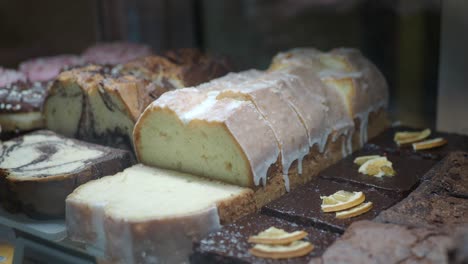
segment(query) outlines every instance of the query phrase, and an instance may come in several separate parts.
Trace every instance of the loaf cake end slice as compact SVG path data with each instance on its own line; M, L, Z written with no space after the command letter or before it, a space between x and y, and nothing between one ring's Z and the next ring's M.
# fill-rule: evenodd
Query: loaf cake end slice
M192 249L192 241L197 240L208 233L220 228L220 224L230 222L240 217L256 210L252 190L205 179L187 174L149 167L139 164L125 170L113 176L105 177L88 183L76 189L67 199L67 224L70 237L74 240L85 242L105 251L106 259L113 261L127 263L147 263L153 260L163 263L178 263L186 261Z
M144 164L188 172L241 186L250 187L257 185L262 181L266 183L267 172L271 165L277 162L279 154L279 148L272 130L266 121L250 101L241 101L229 98L217 99L218 91L206 92L191 88L179 90L167 93L148 107L138 121L134 131L135 146L138 158ZM256 137L259 133L263 137Z
M35 218L59 218L65 215L65 198L78 186L88 181L106 175L116 173L133 164L133 160L131 152L86 143L62 137L50 131L43 130L19 137L3 143L0 158L0 202L5 209L14 212L23 212Z

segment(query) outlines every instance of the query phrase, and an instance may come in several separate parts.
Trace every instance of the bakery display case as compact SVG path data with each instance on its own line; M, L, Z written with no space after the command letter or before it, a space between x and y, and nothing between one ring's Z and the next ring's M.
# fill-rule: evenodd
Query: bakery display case
M468 115L467 60L468 4L458 1L325 0L225 1L203 0L128 0L40 1L17 0L0 2L0 202L0 263L431 263L467 263L468 215Z

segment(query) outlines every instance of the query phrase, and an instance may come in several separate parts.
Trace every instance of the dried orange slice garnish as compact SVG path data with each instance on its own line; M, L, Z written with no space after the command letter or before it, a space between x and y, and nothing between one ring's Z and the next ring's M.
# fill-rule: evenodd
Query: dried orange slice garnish
M414 150L421 150L434 148L443 146L443 145L447 144L448 141L446 139L442 138L434 138L436 139L432 139L419 142L415 143L412 144Z
M354 163L358 165L362 165L363 164L369 160L377 158L378 158L382 157L378 155L369 155L365 156L361 156L354 159Z
M380 158L371 159L367 161L361 165L358 171L363 174L369 175L377 177L388 176L393 176L395 175L395 171L393 170L392 163L386 158L388 157L378 157Z
M255 256L264 258L281 259L289 258L298 257L304 256L311 252L315 247L309 242L305 241L295 241L291 243L284 245L270 245L258 244L249 250L250 253Z
M291 233L284 231L286 230L275 228L276 227L271 227L266 230L262 232L255 236L250 236L248 242L250 243L267 244L272 245L287 244L301 239L307 236L307 232L303 231L295 231Z
M372 202L367 202L359 205L348 210L342 211L336 213L336 218L341 219L345 219L353 217L358 216L367 212L371 210L373 205Z
M395 133L394 140L399 146L416 142L423 140L430 136L432 130L428 129L424 129L424 130L417 132L406 132L408 131L403 132L399 132Z
M321 209L325 212L334 212L351 208L360 204L365 201L365 195L361 192L351 192L340 190L331 195L327 196L321 196L322 202Z

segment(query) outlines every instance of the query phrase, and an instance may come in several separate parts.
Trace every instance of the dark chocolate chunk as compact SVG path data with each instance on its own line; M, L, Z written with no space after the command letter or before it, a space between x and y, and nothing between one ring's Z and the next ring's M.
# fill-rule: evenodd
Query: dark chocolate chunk
M287 263L307 263L313 257L320 256L322 253L339 235L311 227L305 227L283 220L259 214L254 214L244 217L233 223L225 226L219 231L210 234L199 242L194 245L194 252L190 259L192 263ZM305 239L314 245L313 251L306 256L279 260L255 257L249 253L249 249L255 245L247 242L250 236L255 235L271 227L275 227L291 232L301 230L307 231L308 235Z
M437 161L418 158L411 158L402 154L398 155L393 153L387 153L381 150L362 150L357 152L356 152L320 173L320 177L326 179L331 179L339 181L351 182L355 184L366 185L371 186L386 191L401 193L401 195L406 195L413 189L424 175L427 172L435 165ZM387 156L388 160L393 163L393 168L396 173L394 176L388 176L376 177L359 173L359 166L353 162L355 158L367 155L376 155Z
M388 208L403 198L397 192L393 195L388 195L372 187L354 185L344 182L335 182L321 179L317 179L291 192L268 204L262 208L262 213L306 225L310 225L335 232L343 232L353 221L372 219L377 216L379 212ZM321 205L322 201L319 196L328 196L340 190L349 191L362 191L366 197L366 201L373 202L373 208L368 212L353 218L343 219L337 219L334 213L326 213L321 210Z

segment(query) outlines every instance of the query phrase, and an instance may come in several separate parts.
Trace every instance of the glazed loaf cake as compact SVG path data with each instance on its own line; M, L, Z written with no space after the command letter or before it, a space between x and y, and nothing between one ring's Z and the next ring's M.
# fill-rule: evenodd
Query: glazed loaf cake
M206 81L210 79L227 73L227 69L223 66L215 66L223 64L195 51L183 51L175 62L171 57L150 56L114 68L103 66L92 65L63 72L58 76L51 88L44 107L44 112L47 128L64 135L111 146L132 149L132 133L135 122L146 106L166 91Z
M325 63L319 61L321 69L310 63L295 63L294 54L279 62L275 59L270 71L264 72L243 72L193 88L183 89L166 93L148 107L137 122L134 132L134 142L138 158L144 164L188 172L238 185L256 189L258 207L279 196L291 187L307 181L321 170L349 153L367 139L367 134L372 136L383 130L386 125L385 110L388 91L385 84L363 76L381 76L375 67L362 67L346 54L337 54L333 52L317 54L328 59ZM331 83L340 81L339 77L346 76L350 82L349 86L328 85L321 76L322 72L327 72ZM339 67L344 62L354 67L346 72ZM368 102L368 96L377 94L374 101ZM362 56L356 51L348 51L355 56ZM357 135L357 141L353 140L353 133ZM353 122L356 118L358 126ZM311 60L316 58L310 55Z
M187 261L192 248L192 242L199 239L210 232L220 228L220 224L231 221L256 210L252 190L173 171L158 169L138 164L115 175L102 178L88 183L79 187L66 199L66 217L69 235L71 239L84 242L105 252L105 260L114 263L182 263Z
M52 218L63 217L65 212L65 198L78 186L90 180L118 172L134 163L130 152L86 143L62 137L50 131L41 130L2 143L0 159L0 202L5 209L14 212L23 212L33 217L42 218Z

